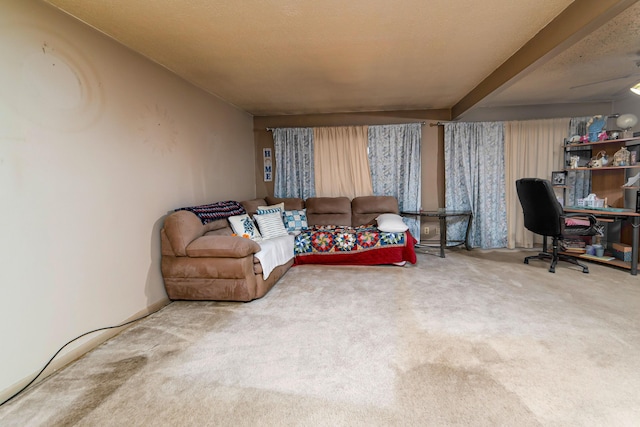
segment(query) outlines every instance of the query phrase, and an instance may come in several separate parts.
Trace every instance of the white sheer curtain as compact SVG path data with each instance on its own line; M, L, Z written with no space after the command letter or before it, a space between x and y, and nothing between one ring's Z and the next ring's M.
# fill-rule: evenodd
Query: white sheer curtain
M304 199L315 196L313 128L277 128L273 130L275 167L274 197L294 197Z
M317 197L332 197L345 196L351 199L360 196L373 195L367 150L367 126L346 126L344 127L325 127L313 129L315 167L315 188Z
M369 144L369 160L374 195L387 195L396 197L401 211L418 211L421 205L421 126L418 122L413 124L370 126L368 134ZM410 228L410 232L416 239L420 239L420 223L419 219L405 217L403 219Z
M553 119L505 122L505 126L506 188L506 196L508 235L507 247L511 249L518 247L530 248L542 242L542 237L535 235L524 228L524 220L520 203L516 192L515 183L517 179L530 177L537 178L550 179L552 171L564 169L563 162L564 155L563 143L569 129L569 118L561 118Z
M469 238L471 246L483 248L506 248L507 240L505 189L504 145L503 122L478 122L476 123L448 123L444 125L445 137L445 205L448 210L472 210L473 220ZM451 240L463 240L466 223L458 220L446 228Z

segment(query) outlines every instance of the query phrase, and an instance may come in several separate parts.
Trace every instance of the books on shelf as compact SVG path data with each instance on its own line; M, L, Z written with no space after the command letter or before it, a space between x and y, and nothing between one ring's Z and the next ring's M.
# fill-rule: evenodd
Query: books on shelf
M600 261L610 261L615 260L615 257L607 256L605 256L599 257L595 255L584 254L580 256L582 258Z
M586 244L584 240L578 239L566 239L561 242L562 250L566 252L577 253L586 253Z
M563 251L569 253L582 254L586 253L586 249L584 248L564 248Z

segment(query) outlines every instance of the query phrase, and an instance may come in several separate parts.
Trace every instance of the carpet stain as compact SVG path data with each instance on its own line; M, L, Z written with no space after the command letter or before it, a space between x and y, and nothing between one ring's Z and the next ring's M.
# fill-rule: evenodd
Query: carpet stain
M406 411L424 421L423 425L474 426L492 426L499 425L506 420L513 420L511 425L524 426L538 426L542 425L517 395L506 388L481 369L466 369L443 364L424 364L402 373L398 373L397 391L399 400Z
M49 425L75 425L88 415L98 407L121 387L126 381L137 373L149 362L146 356L136 356L109 363L105 365L105 371L101 373L90 375L80 381L87 384L83 387L86 390L79 396L53 419L49 420ZM63 382L62 388L66 388Z
M405 411L418 416L427 425L494 426L506 419L513 418L513 425L524 426L541 426L540 422L515 393L508 390L491 376L483 367L492 366L504 362L497 351L485 343L473 341L462 336L433 336L419 321L426 313L418 313L411 285L401 278L396 283L395 302L397 309L396 323L399 331L399 355L400 367L396 366L396 383L398 403L402 406L406 406Z

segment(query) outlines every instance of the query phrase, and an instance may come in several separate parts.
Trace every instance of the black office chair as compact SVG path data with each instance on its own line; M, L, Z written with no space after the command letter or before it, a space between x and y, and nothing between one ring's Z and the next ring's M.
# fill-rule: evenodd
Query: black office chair
M565 213L557 199L550 181L536 178L524 178L516 181L517 192L524 214L524 227L534 233L544 236L544 242L543 251L537 255L526 257L523 263L528 264L530 259L551 259L550 272L554 273L558 260L566 261L582 267L584 273L589 273L588 267L579 262L573 257L558 253L559 241L569 236L592 236L597 234L596 219L594 215L578 213ZM565 224L565 219L569 217L579 217L589 219L589 225L575 225L569 226ZM552 237L552 253L547 252L547 236Z

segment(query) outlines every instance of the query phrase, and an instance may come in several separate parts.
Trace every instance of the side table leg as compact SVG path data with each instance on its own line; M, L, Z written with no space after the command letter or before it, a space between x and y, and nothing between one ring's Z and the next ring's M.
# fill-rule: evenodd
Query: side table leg
M640 220L638 216L634 216L632 220L632 247L631 270L631 275L637 275L638 258L638 254L639 234Z
M467 226L465 234L465 246L467 250L471 250L471 247L469 241L469 236L472 223L472 219L473 215L471 212L468 217Z
M445 258L445 249L447 240L446 233L447 224L446 223L446 216L441 216L439 217L440 227L440 256L441 258Z

